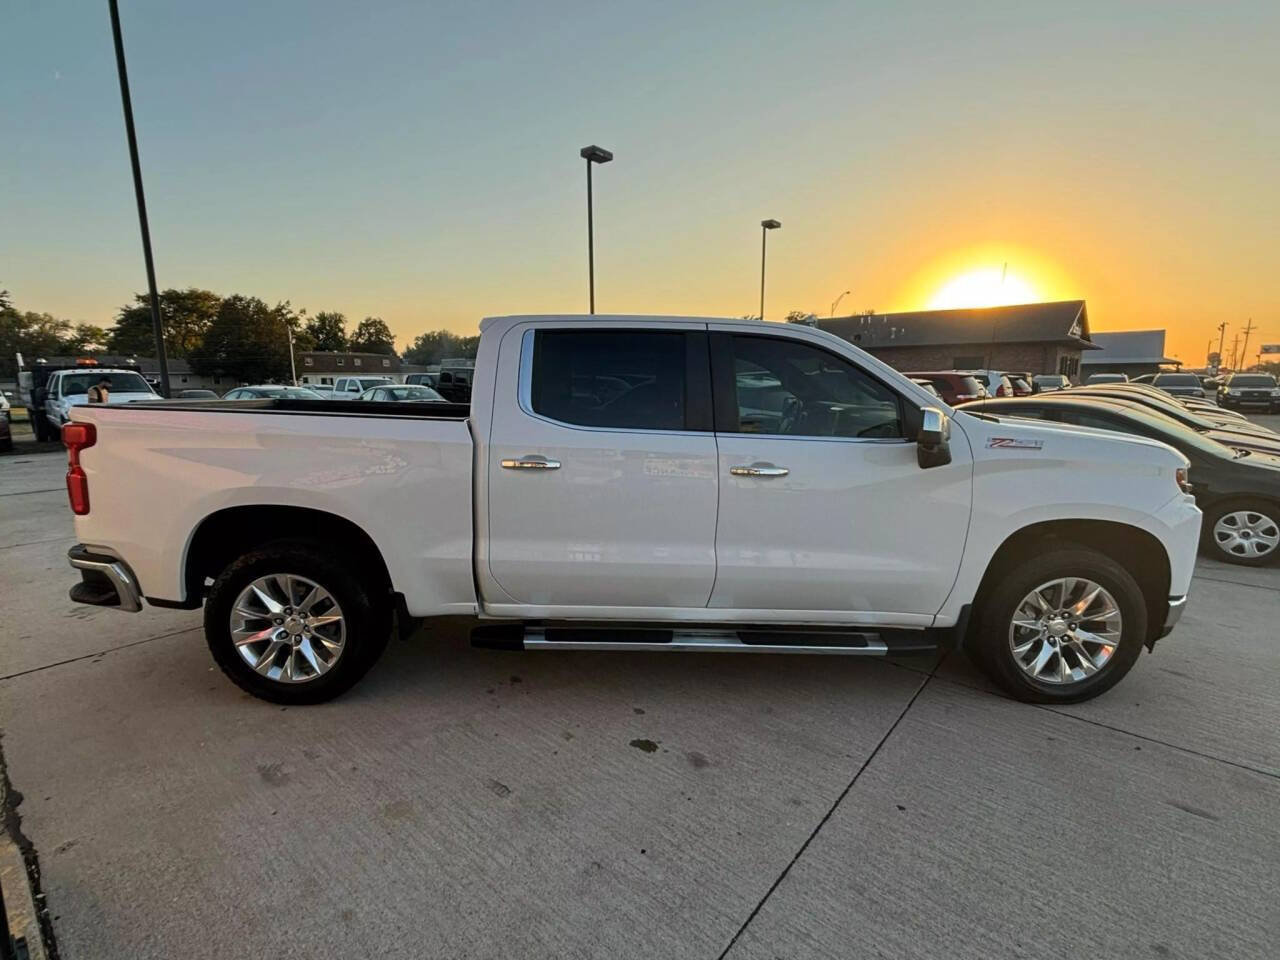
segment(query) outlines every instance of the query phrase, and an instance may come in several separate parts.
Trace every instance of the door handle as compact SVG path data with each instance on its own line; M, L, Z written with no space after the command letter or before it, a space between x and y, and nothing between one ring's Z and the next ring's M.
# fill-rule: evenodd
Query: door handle
M560 461L552 459L539 455L526 455L519 458L501 460L501 467L509 469L552 470L559 469L561 465Z
M760 477L781 477L789 475L789 469L762 462L758 462L750 465L731 466L730 471L731 475L737 476Z

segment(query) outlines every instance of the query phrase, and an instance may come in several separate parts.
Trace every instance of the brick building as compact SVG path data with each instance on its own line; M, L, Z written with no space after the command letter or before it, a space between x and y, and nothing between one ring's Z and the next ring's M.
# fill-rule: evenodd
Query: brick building
M984 308L860 315L818 321L818 326L847 340L900 370L994 369L1038 374L1060 373L1075 378L1079 376L1082 351L1097 349L1091 340L1085 301L1063 301Z

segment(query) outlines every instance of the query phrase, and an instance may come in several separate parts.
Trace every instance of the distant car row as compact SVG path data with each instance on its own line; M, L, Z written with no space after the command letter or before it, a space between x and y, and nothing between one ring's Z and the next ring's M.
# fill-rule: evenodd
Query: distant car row
M1205 517L1202 530L1202 546L1212 555L1227 562L1252 566L1280 562L1280 434L1245 420L1241 415L1196 398L1171 396L1161 388L1143 383L1103 383L1027 397L991 399L982 406L983 415L1048 421L1056 424L1132 434L1158 440L1182 452L1191 462L1189 477L1193 494Z

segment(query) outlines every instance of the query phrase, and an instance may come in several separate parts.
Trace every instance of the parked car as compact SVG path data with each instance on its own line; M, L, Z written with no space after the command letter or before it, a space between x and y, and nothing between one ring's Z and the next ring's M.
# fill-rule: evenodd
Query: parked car
M1145 374L1136 377L1130 378L1129 382L1143 384L1151 384L1156 376L1155 374Z
M1115 399L1098 400L1067 394L1028 400L994 401L986 405L983 413L996 416L1031 417L1056 423L1128 433L1161 441L1178 450L1190 460L1189 479L1198 504L1205 515L1202 542L1208 553L1218 559L1237 564L1254 565L1280 563L1280 456L1259 454L1226 445L1135 402Z
M463 367L441 369L434 387L447 401L458 403L466 403L470 401L474 369Z
M1086 385L1098 384L1121 383L1125 383L1129 382L1128 376L1123 373L1112 373L1101 372L1090 374L1085 380Z
M986 391L977 378L970 374L945 371L940 372L914 372L904 374L909 378L927 381L932 385L943 400L951 407L987 397Z
M1280 452L1280 435L1262 426L1246 422L1232 421L1225 418L1212 418L1190 410L1171 397L1154 397L1141 390L1128 389L1133 385L1103 385L1071 391L1071 395L1087 398L1128 400L1158 412L1198 432L1231 446L1269 454Z
M333 399L334 393L334 389L333 384L323 384L307 383L302 385L316 393L323 399Z
M1014 389L1008 375L1001 371L989 370L976 370L974 371L963 371L972 374L984 388L989 397L1009 397L1014 395Z
M333 386L333 394L332 399L355 399L363 392L374 387L394 382L390 376L353 376L337 378Z
M227 400L268 399L274 398L281 399L310 399L315 400L324 399L320 395L308 388L288 385L268 384L239 387L227 392L222 399Z
M1189 373L1158 373L1152 381L1152 385L1174 396L1204 398L1207 394L1196 375Z
M418 617L476 616L475 644L526 649L749 651L882 656L958 643L1011 697L1060 704L1088 699L1111 687L1179 618L1190 586L1202 516L1186 488L1187 457L1158 441L942 411L928 392L847 341L808 326L721 320L513 316L483 323L471 406L417 404L408 415L370 403L365 414L271 400L252 408L220 403L201 410L76 407L64 437L77 539L69 560L83 575L71 594L79 602L137 610L143 602L204 610L205 635L214 659L233 681L258 697L291 704L324 701L351 687L381 654L393 620L409 631ZM190 456L202 464L174 485L170 466Z
M925 379L912 378L914 383L931 394L939 399L942 399L941 395L934 385L929 381Z
M412 385L420 385L429 387L435 389L439 381L439 373L424 372L426 373L412 373L405 376L405 383Z
M1052 374L1048 375L1037 375L1032 378L1031 384L1033 393L1051 392L1069 389L1072 385L1068 377L1060 374Z
M69 368L54 372L45 383L45 399L42 413L46 427L46 435L53 439L70 417L70 412L75 406L89 404L88 391L103 380L109 381L108 404L114 405L131 403L140 400L154 400L160 397L138 372L129 369L92 367L94 368Z
M1013 396L1030 396L1034 391L1029 381L1021 377L1010 377L1010 382L1013 388Z
M181 389L173 392L170 399L196 400L219 399L219 395L215 391L208 389Z
M358 400L380 402L446 402L440 394L431 388L420 385L404 385L389 384L372 388L359 395Z
M9 398L0 392L0 452L7 452L13 449L11 420L12 414Z
M1280 389L1274 376L1262 374L1247 374L1237 373L1232 375L1218 387L1217 394L1219 405L1227 409L1259 408L1272 412L1280 412Z

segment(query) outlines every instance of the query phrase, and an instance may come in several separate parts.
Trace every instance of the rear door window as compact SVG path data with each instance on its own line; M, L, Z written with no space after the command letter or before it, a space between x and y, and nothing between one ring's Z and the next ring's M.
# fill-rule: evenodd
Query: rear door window
M687 430L688 426L687 337L684 331L624 330L538 330L534 338L529 400L534 413L560 422L587 427L653 430Z

